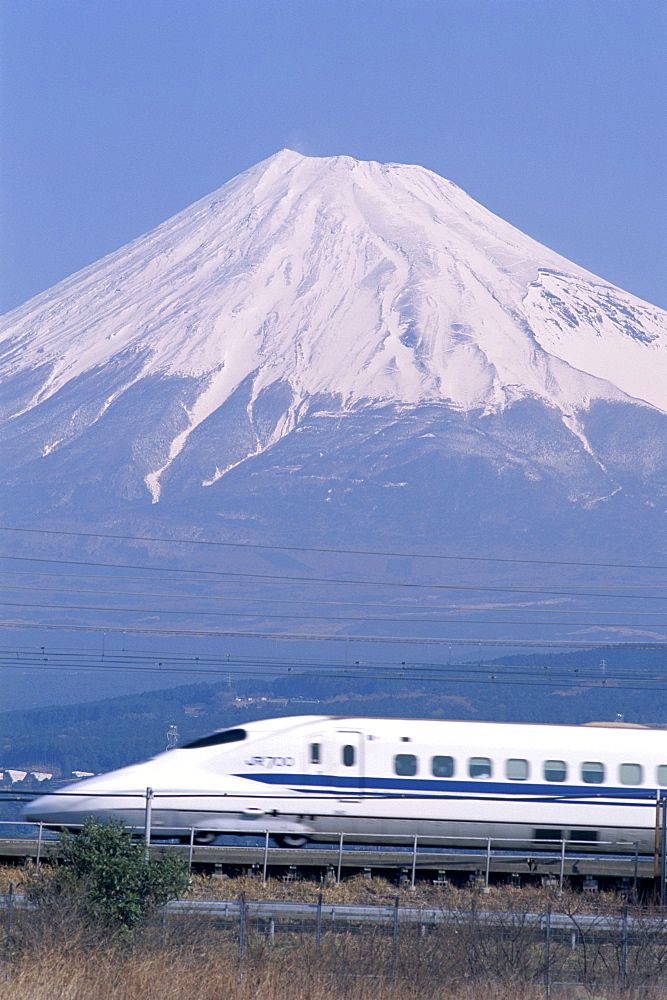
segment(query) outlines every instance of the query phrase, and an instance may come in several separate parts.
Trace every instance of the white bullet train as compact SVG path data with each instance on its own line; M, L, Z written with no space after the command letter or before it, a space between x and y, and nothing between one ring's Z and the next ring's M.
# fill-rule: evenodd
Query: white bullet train
M309 841L330 841L343 832L348 842L371 842L380 834L428 843L430 838L452 838L448 843L466 847L481 837L524 842L544 841L545 848L562 839L577 843L577 849L595 851L653 853L656 799L667 792L667 731L619 725L572 726L318 716L303 716L251 722L241 728L224 729L138 764L89 778L37 798L24 808L24 818L56 828L79 828L86 817L120 817L128 826L144 827L148 789L152 789L151 829L154 836L189 838L191 829L197 842L209 842L220 834L262 834L266 831L283 846L299 846Z

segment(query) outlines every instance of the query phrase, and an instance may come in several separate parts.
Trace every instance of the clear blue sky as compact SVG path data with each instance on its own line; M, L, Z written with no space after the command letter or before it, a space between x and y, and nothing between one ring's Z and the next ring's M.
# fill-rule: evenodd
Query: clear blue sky
M479 201L529 234L605 278L667 308L666 221L665 55L667 6L663 0L1 0L1 312L12 307L147 230L284 145L312 155L350 154L358 158L419 163L455 181Z

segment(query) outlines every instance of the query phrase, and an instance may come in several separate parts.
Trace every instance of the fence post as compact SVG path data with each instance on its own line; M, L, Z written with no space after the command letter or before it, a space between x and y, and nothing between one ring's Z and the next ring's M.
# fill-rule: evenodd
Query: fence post
M414 890L415 888L416 868L418 835L415 835L413 841L412 869L411 874L411 889Z
M665 904L665 898L667 871L667 796L661 796L660 803L660 905L664 910Z
M194 827L191 827L190 830L189 851L188 860L188 870L191 875L192 869L193 858L194 842Z
M145 845L145 860L148 861L150 853L151 831L152 802L153 796L153 788L147 787L145 795L145 821L144 825Z
M566 843L565 839L561 839L561 856L560 863L559 886L559 894L563 895L562 894L563 890L564 874L565 854L565 847Z
M9 953L11 942L11 937L13 918L14 886L10 882L7 903L6 930L6 945L7 953Z
M491 838L488 836L487 841L486 858L485 881L485 889L489 887L490 868L491 852Z
M268 854L269 836L269 832L267 829L265 832L264 854L263 861L263 871L262 880L263 884L266 884L267 878Z
M35 874L39 873L40 865L42 843L43 829L43 822L39 821L39 827L38 838L36 855Z
M654 892L656 891L656 887L655 883L659 876L660 833L660 796L658 792L656 799L655 819L654 838L654 863L653 867L654 885Z
M244 963L245 939L246 905L245 893L241 892L239 898L239 933L238 956L238 978L240 983L243 977Z
M626 903L623 910L622 933L621 949L622 973L622 987L624 991L627 984L627 962L628 940L628 906Z
M344 835L341 831L339 838L339 851L338 855L337 878L337 884L340 884L341 877L343 846Z
M393 920L393 931L392 954L392 976L395 982L397 978L397 962L398 940L399 914L399 908L400 896L395 897Z
M320 891L318 895L317 909L316 932L316 946L319 950L321 943L322 908L322 903L323 895Z
M473 899L471 903L469 933L468 958L469 972L470 980L475 981L475 935L476 925L475 900Z
M549 905L546 912L545 927L545 961L544 984L544 992L546 997L550 997L550 956L551 934L551 905Z

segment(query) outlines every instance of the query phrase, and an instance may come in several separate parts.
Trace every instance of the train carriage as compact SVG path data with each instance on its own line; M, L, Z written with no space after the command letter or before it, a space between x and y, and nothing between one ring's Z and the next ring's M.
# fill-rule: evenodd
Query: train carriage
M152 828L155 834L176 838L191 828L201 843L223 834L269 833L281 844L295 846L311 841L327 841L344 832L347 841L370 842L380 836L419 837L422 844L446 836L452 845L467 846L484 837L520 843L574 840L581 850L652 853L654 846L655 802L667 787L667 735L663 731L617 724L574 726L317 716L262 720L209 735L135 765L84 780L37 798L24 809L24 817L55 827L78 828L89 815L103 819L114 816L137 828L144 824L147 788L152 790Z

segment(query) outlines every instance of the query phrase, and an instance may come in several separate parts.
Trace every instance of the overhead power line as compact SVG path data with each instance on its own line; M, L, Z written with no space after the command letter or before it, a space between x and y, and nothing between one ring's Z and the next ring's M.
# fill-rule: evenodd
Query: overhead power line
M587 597L636 600L648 600L667 601L667 596L640 594L621 594L602 591L581 590L576 592L568 589L553 590L535 587L506 587L479 585L402 582L392 582L372 580L339 579L328 577L303 577L230 571L197 570L196 572L234 582L249 580L281 585L295 583L309 585L345 586L362 587L375 587L417 590L435 590L523 594L572 597ZM102 567L113 569L137 569L144 572L151 569L155 572L180 572L192 574L193 570L182 570L172 567L151 567L128 564L115 564L93 561L46 559L25 556L7 555L0 553L0 558L16 561L26 561L42 563Z
M632 677L645 673L653 678L656 669L654 665L640 667L614 664L604 660L592 665L567 665L561 656L546 663L533 664L475 660L456 662L447 661L390 659L349 659L346 652L345 659L322 658L311 654L304 656L289 655L285 656L235 653L183 653L144 648L130 649L101 646L93 650L77 647L36 645L0 647L0 657L15 659L26 657L41 660L50 657L75 661L100 659L105 662L150 663L162 664L166 662L188 665L192 668L210 664L224 669L231 664L254 668L261 665L277 666L281 668L300 670L321 666L355 671L370 668L399 668L440 669L451 666L498 670L513 669L521 671L547 671L551 674L561 671L565 673L582 674L588 671L599 672L604 667L604 671L617 677L620 671L627 670ZM667 654L667 644L661 649Z
M514 604L484 608L462 604L450 605L400 605L377 602L316 600L300 598L274 598L255 595L242 597L233 595L201 594L191 594L179 592L148 593L144 591L74 588L58 586L16 585L4 588L0 583L0 588L16 591L42 592L64 594L109 595L124 597L136 597L182 601L214 602L219 601L248 604L272 604L306 606L379 609L397 615L422 611L429 613L456 611L476 614L485 611L493 611L497 613L567 615L588 613L581 608L521 607ZM621 614L646 617L667 616L667 611L625 610ZM595 610L595 616L619 615L619 611ZM258 613L259 617L265 617L269 612ZM92 605L90 610L99 610ZM610 624L627 624L615 622Z
M273 611L263 612L208 610L189 609L185 612L181 609L134 607L121 607L22 602L0 601L0 607L7 607L49 610L73 610L94 612L146 614L228 618L310 622L315 621L368 624L373 623L388 623L399 624L404 623L428 625L441 624L488 624L530 627L542 626L553 627L595 627L595 622L587 621L579 622L517 621L509 621L505 619L455 618L437 618L429 617L417 618L394 615L390 617L370 616L299 614L280 614ZM642 623L608 622L596 627L603 628L617 627L640 628ZM658 622L650 627L657 628L661 627Z
M116 574L100 573L51 571L38 569L26 570L13 570L3 569L3 577L23 576L28 577L45 577L112 580L116 582L123 580L134 581L150 581L162 583L197 583L208 582L193 574L208 572L200 570L173 570L165 569L164 572L176 572L190 575L189 580L182 577L167 577L141 576L136 573L125 576ZM603 588L608 591L616 589L649 590L662 590L667 588L667 584L651 583L615 585L609 584ZM60 560L43 560L38 557L8 556L0 556L0 558L41 562L60 562ZM99 563L81 563L80 565L99 567L122 568L115 564ZM576 595L583 589L573 584L567 592ZM610 597L628 598L635 595L621 594L606 594ZM137 570L147 572L152 568L136 566ZM591 586L586 589L594 591L602 588ZM270 576L269 579L281 580L283 578ZM427 587L430 585L426 583L419 586ZM153 572L163 572L159 568Z
M610 679L645 680L667 679L667 664L664 669L653 665L637 667L626 664L583 664L576 665L559 662L518 664L493 661L456 661L451 662L380 660L357 660L350 662L312 657L304 659L266 657L254 658L232 655L222 657L208 656L194 657L157 652L150 655L117 650L85 652L42 647L38 649L3 649L0 653L0 662L4 665L40 665L44 663L63 663L68 669L77 670L81 665L96 663L107 668L117 667L128 670L172 666L189 673L211 668L222 675L231 667L252 675L258 669L270 668L300 674L304 671L315 670L318 675L321 669L338 672L346 676L363 677L370 671L380 670L403 674L416 671L437 674L460 668L472 673L491 673L499 675L518 672L523 676L533 673L558 678L586 679L592 677Z
M614 642L608 638L595 641L585 640L523 639L494 639L474 637L469 638L401 636L350 636L339 633L316 633L252 632L229 629L203 629L152 627L132 625L97 625L54 623L37 623L17 620L9 621L0 621L0 628L77 632L87 632L101 634L129 634L157 636L183 636L205 638L267 639L277 642L329 642L440 646L476 648L516 648L539 649L555 648L573 650L582 649L665 650L665 641L645 642L630 641Z
M85 532L56 529L30 528L0 525L0 530L37 534L79 537L101 538L120 541L165 543L259 550L345 555L375 556L397 558L415 558L435 560L534 565L548 565L649 570L666 570L667 565L634 564L624 563L606 563L560 560L513 558L504 557L449 555L426 553L357 549L351 549L242 542L237 542L153 536L132 536L113 533Z
M667 691L667 674L646 671L639 676L632 672L606 670L604 674L592 667L585 669L576 668L460 663L434 665L422 664L368 664L363 667L326 664L314 667L299 666L295 668L283 663L263 664L255 668L233 662L212 665L204 663L189 667L166 660L145 664L118 664L111 660L97 663L81 662L65 667L59 662L50 662L49 657L35 657L19 660L0 656L0 667L24 670L45 670L101 673L109 671L142 674L177 674L193 676L211 676L222 681L230 679L285 678L331 679L358 682L380 680L419 682L459 683L544 687L564 686L614 690Z

